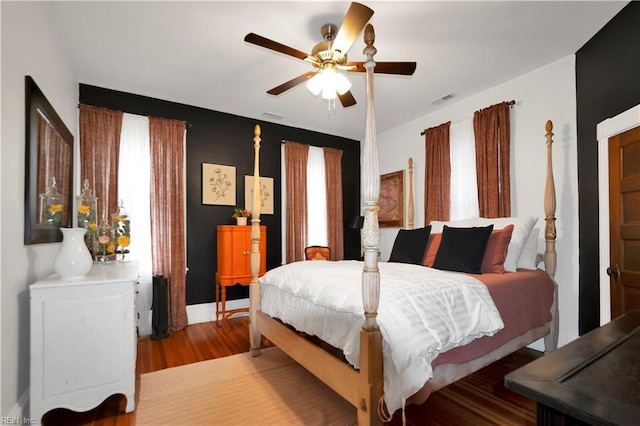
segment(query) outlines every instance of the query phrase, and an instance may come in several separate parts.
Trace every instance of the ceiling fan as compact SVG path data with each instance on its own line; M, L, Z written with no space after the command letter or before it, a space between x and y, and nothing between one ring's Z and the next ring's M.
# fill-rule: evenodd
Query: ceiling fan
M306 61L312 64L315 70L305 73L267 91L270 95L278 95L306 81L307 86L311 92L317 95L322 91L324 99L333 99L337 96L344 108L357 103L350 90L351 84L342 73L336 71L359 72L366 72L364 62L348 62L347 53L374 13L369 7L353 2L349 8L338 32L335 25L327 24L322 27L321 32L325 41L316 44L309 54L253 33L245 35L244 41ZM412 75L416 67L416 62L376 62L374 73L405 75ZM326 90L329 80L332 85Z

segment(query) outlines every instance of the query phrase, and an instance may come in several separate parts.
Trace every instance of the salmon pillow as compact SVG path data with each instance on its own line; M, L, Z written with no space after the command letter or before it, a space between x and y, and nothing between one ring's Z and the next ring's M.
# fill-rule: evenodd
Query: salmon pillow
M514 225L508 225L501 229L493 231L490 235L481 267L481 273L505 273L504 263L506 259L508 247L514 227Z
M530 234L536 223L539 218L533 217L508 217L504 218L472 218L472 226L485 226L490 224L494 224L494 229L501 229L510 224L514 225L514 228L504 264L505 270L509 272L516 272L517 268L517 264Z
M442 233L437 233L431 234L429 236L425 253L422 263L425 266L432 267L437 252L442 238Z

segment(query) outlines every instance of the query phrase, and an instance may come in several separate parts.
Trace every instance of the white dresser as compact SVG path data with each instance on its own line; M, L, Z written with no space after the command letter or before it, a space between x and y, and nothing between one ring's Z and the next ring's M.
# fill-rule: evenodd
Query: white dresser
M56 274L30 285L31 309L30 416L38 425L45 413L54 408L66 408L76 411L86 411L97 406L112 394L123 394L126 398L126 412L134 411L135 404L136 330L135 313L135 299L138 276L138 262L115 262L107 264L94 264L91 271L85 278L76 280L62 280Z

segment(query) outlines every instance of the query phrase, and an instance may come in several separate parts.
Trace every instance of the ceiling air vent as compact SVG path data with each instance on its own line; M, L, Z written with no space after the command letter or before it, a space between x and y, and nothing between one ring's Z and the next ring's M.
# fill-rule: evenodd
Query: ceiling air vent
M455 95L451 93L448 93L444 95L431 101L430 103L433 105L439 105L447 101L455 96Z
M264 112L260 115L266 118L277 120L281 120L285 117L284 116L276 113L270 112Z

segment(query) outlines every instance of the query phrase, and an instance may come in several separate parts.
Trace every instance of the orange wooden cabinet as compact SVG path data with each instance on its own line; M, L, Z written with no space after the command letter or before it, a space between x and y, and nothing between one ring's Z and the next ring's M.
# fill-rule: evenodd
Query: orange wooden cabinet
M233 225L218 225L217 230L217 271L215 275L216 297L216 321L224 321L234 313L249 311L245 308L226 310L226 287L237 284L246 285L250 284L252 276L251 267L251 226ZM260 258L259 277L266 273L266 226L260 226Z

